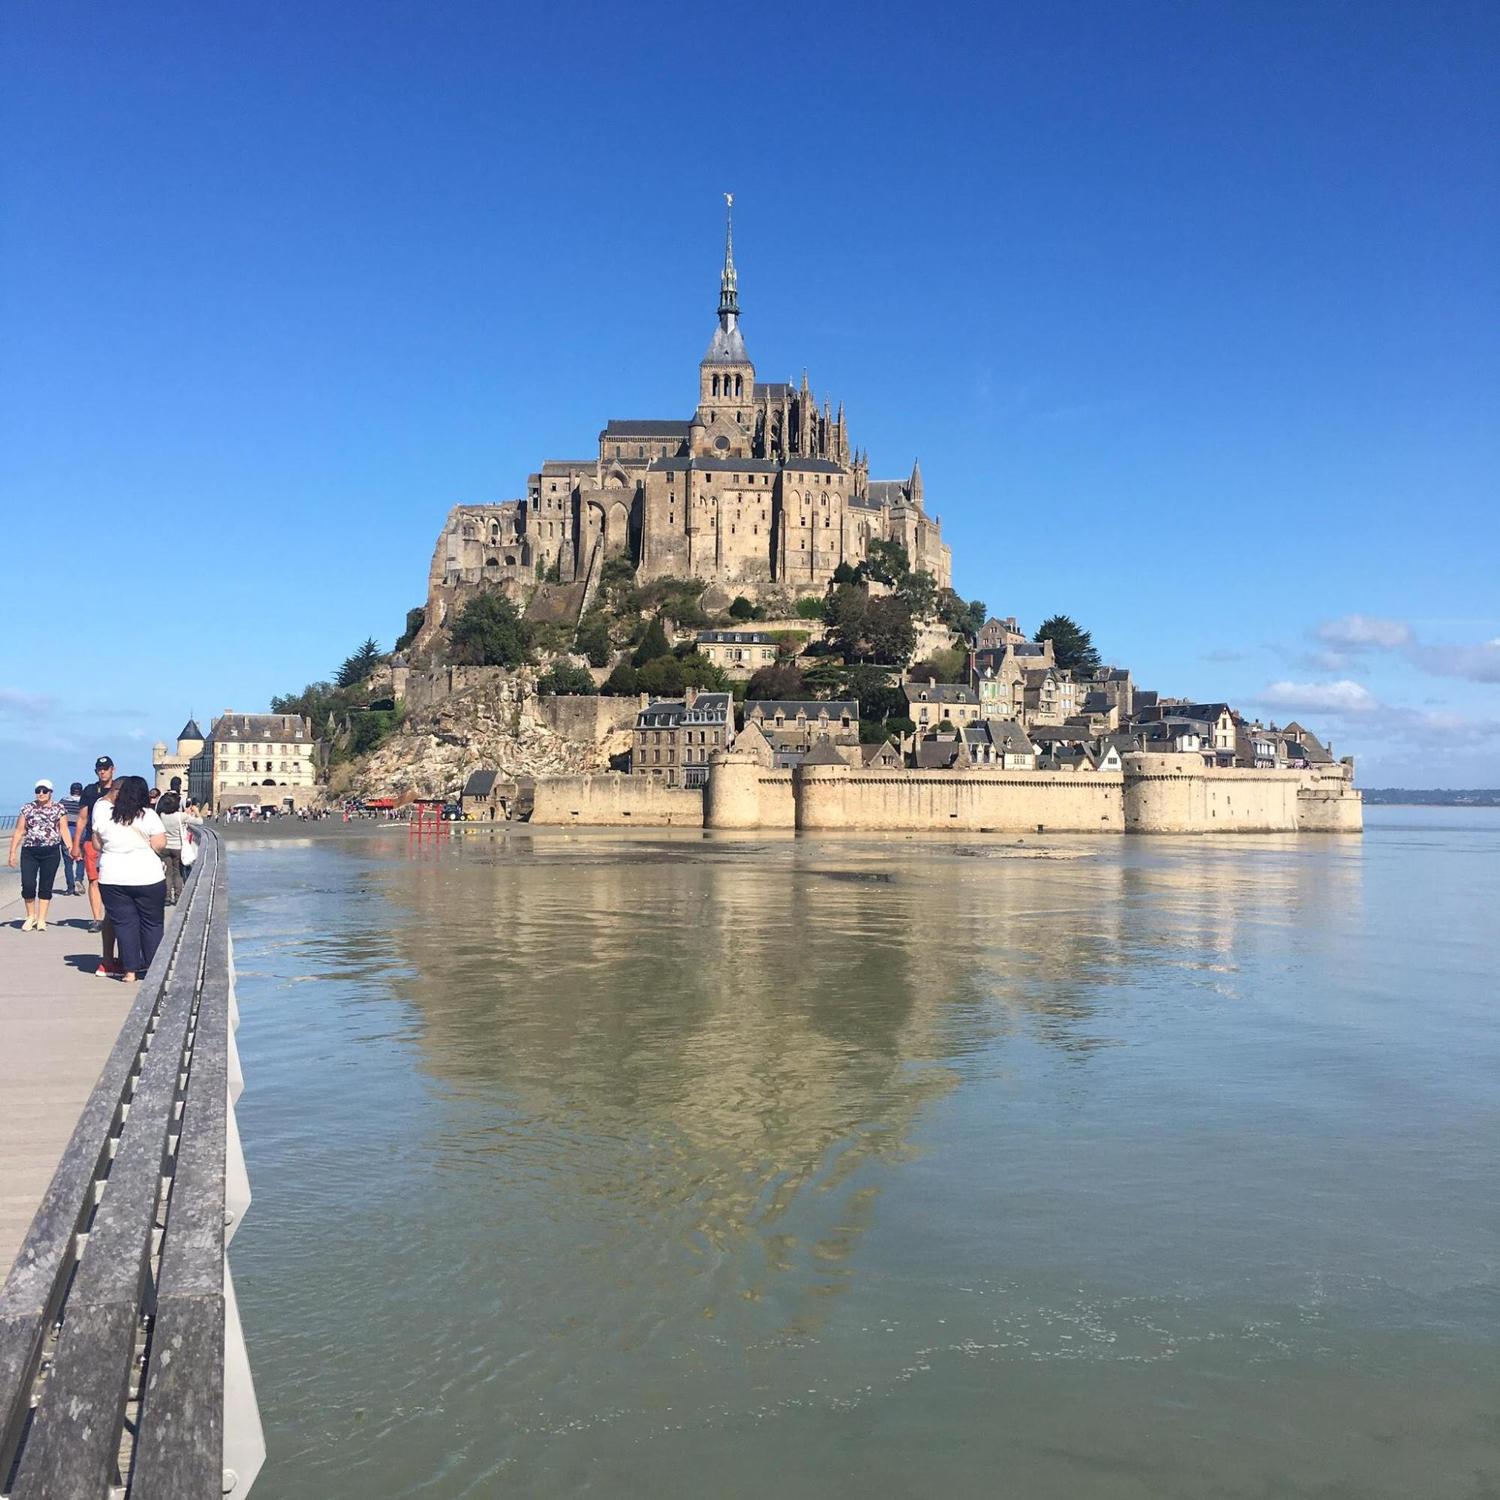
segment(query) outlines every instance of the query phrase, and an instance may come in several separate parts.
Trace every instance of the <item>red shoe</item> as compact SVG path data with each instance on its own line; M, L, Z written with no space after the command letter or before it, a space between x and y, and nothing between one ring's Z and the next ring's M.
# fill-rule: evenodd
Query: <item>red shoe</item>
M118 963L112 963L101 961L96 971L96 977L103 977L112 978L119 977L124 971Z

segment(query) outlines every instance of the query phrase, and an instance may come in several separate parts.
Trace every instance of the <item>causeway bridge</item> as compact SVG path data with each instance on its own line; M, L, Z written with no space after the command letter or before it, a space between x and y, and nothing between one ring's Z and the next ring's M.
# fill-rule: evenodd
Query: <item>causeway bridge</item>
M0 985L0 1091L10 1099L0 1160L0 1234L40 1194L0 1292L0 1500L195 1500L248 1494L266 1453L226 1252L251 1199L233 1108L243 1084L233 1036L237 1020L224 843L212 829L202 829L198 858L160 949L143 981L132 989L95 978L73 949L98 948L66 911L87 909L60 897L47 932L10 940ZM0 911L0 924L19 926L19 904ZM82 1067L98 1074L90 1088L78 1079ZM59 1154L66 1118L81 1103ZM0 1265L16 1243L0 1238Z

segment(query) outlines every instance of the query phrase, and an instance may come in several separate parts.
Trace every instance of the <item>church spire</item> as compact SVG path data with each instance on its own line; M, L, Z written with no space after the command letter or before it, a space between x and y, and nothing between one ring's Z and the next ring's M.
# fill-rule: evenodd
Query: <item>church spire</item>
M733 256L732 210L733 193L726 193L726 237L724 265L721 280L720 302L718 310L721 326L730 327L733 323L726 323L725 319L737 319L739 312L737 296L737 276Z

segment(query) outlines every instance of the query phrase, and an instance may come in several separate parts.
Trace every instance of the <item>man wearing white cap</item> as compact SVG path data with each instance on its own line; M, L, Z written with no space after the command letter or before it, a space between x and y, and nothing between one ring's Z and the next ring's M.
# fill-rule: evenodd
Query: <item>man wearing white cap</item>
M65 838L71 845L72 833L65 807L53 797L53 783L48 778L39 778L35 784L35 799L22 807L13 830L8 859L10 868L20 863L23 899L27 915L21 930L45 931L47 912Z

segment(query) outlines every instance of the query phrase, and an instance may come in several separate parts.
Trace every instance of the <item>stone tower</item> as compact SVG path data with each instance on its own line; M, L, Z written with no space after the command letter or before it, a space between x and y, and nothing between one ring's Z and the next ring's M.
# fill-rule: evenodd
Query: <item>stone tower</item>
M695 456L726 458L750 456L754 418L755 382L754 369L739 328L739 309L732 232L732 194L726 194L726 242L718 311L718 324L708 350L700 364L700 400L691 428L691 447Z

